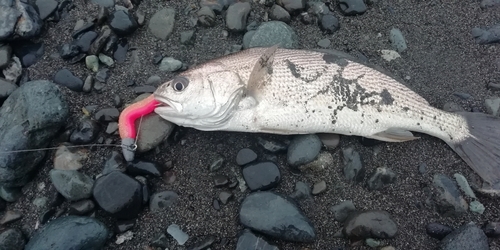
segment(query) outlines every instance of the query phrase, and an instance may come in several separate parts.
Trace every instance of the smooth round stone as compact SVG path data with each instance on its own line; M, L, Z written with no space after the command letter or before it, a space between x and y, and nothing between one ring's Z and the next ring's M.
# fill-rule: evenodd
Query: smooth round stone
M54 82L59 85L67 87L69 89L77 92L81 92L83 88L83 84L84 84L83 80L77 77L71 72L67 69L63 68L56 73L54 77Z
M236 163L241 166L244 165L245 165L254 161L257 159L257 155L253 150L248 148L244 148L239 151L236 157Z
M48 223L35 233L26 246L25 250L51 249L52 250L83 249L101 249L103 248L110 233L104 224L98 220L94 218L79 216L70 216L58 218Z
M397 51L401 53L407 49L407 46L406 41L401 31L401 30L394 28L390 30L390 32L389 39L392 45L396 50Z
M128 12L122 10L118 10L114 12L108 18L108 19L110 27L118 36L126 36L132 34L138 27L139 26L137 22L134 17L129 15Z
M60 56L64 59L68 59L72 58L76 56L80 53L80 48L78 45L74 44L63 44L60 49L59 52Z
M93 31L89 31L84 33L76 39L75 44L80 47L80 51L84 53L87 53L90 49L91 45L98 36L99 35L95 32Z
M274 237L282 240L296 242L313 242L316 238L316 234L311 222L295 204L287 197L272 192L265 191L261 192L254 192L247 196L243 201L240 208L239 215L240 222L245 226L251 229L271 237Z
M161 83L161 77L157 75L152 75L154 76L151 76L147 79L145 84L148 85L156 85Z
M48 17L53 14L56 9L57 9L58 3L56 0L36 0L35 3L36 6L41 19L44 20Z
M24 237L22 233L19 229L15 228L9 228L1 233L0 236L0 249L11 250L23 250L25 246L26 242Z
M95 119L102 122L107 122L118 121L118 120L120 113L118 109L114 108L106 108L99 110L95 115Z
M182 62L172 57L165 57L167 58L163 58L161 62L159 67L160 71L174 72L182 68Z
M145 116L141 119L136 119L135 124L136 128L138 128L137 152L146 152L151 150L155 148L167 138L169 137L176 125L162 118L156 113L152 113Z
M290 144L288 148L287 156L287 160L289 164L293 167L297 167L314 161L320 152L322 145L322 143L318 136L314 134L308 135L300 135L295 137Z
M323 181L321 181L317 183L315 183L313 187L312 192L313 195L317 195L324 192L325 191L327 186L326 187L326 183L323 179Z
M116 47L114 47L114 45L110 45L112 46L115 48L113 52L113 57L117 63L121 63L125 62L126 58L127 58L127 54L129 47L128 41L125 39L120 39L120 41L116 43ZM112 41L111 39L110 37L110 41Z
M83 118L79 123L76 129L71 133L70 138L70 142L74 144L86 144L90 143L95 140L100 130L99 124L93 120L88 118Z
M259 237L254 234L249 230L248 229L244 229L240 234L237 241L236 250L258 249L261 250L279 250L279 248L273 245L268 243L266 240L261 237Z
M449 234L444 238L440 241L439 248L441 250L467 250L471 249L478 250L490 250L488 239L482 230L473 223L469 223L463 225Z
M305 199L311 197L311 193L312 193L310 186L304 182L299 181L299 182L296 183L294 193L291 194L290 197L296 200Z
M393 238L396 236L398 230L397 225L391 218L390 214L388 212L380 210L369 210L367 211L359 212L355 212L350 215L345 222L342 231L343 235L352 240L360 240L370 238L388 239Z
M158 165L157 163L144 161L138 159L134 159L133 161L128 163L127 168L127 173L128 173L133 176L141 175L146 176L151 175L149 176L154 176L158 177L162 175L162 170Z
M366 6L364 1L362 0L340 0L340 5L339 3L340 8L344 15L348 16L353 15L357 15L362 14L367 11L367 6Z
M68 170L52 169L50 172L50 177L53 184L59 193L64 196L67 200L74 201L90 198L92 193L92 189L94 182L90 177L86 175L75 170Z
M150 211L163 211L176 204L179 198L178 194L172 191L162 191L156 193L152 195L150 200L149 207Z
M332 34L340 28L338 19L334 16L330 14L328 14L322 16L319 23L320 23L320 29L325 32L329 34Z
M259 190L262 191L271 189L277 186L281 179L281 175L280 171L278 167L274 162L267 161L249 164L242 169L242 174L245 181L250 190L255 191Z
M131 219L136 217L142 209L143 193L142 187L140 182L119 171L112 171L105 175L104 175L96 180L93 191L93 195L98 205L105 211L113 215L119 219Z
M85 58L86 67L94 72L97 72L99 69L99 61L97 56L93 55L90 55Z
M269 18L272 20L281 21L287 23L288 23L291 21L291 17L289 13L283 8L280 6L276 4L274 4L271 9L269 14Z
M251 6L250 3L246 2L238 2L228 7L226 14L226 25L229 31L236 32L240 32L245 30L247 23L248 16L251 10Z
M249 38L248 47L264 47L273 46L278 44L280 47L293 49L298 47L299 42L298 37L294 29L289 26L284 22L278 21L269 21L260 25L253 35Z
M450 227L439 223L433 222L426 225L426 233L430 236L439 240L441 240L453 231L454 230Z
M151 33L156 37L163 40L167 40L173 32L175 21L176 11L172 8L166 8L161 10L160 10L153 15L150 20L148 28Z
M352 201L353 200L347 200L335 205L330 209L333 213L335 220L340 221L338 222L343 222L347 219L349 215L356 211L356 209Z

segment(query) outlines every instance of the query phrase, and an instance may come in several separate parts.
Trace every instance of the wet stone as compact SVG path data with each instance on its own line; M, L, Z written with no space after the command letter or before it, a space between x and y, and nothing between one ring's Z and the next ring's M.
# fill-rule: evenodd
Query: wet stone
M343 171L345 176L347 180L352 181L358 182L361 181L364 177L365 173L365 169L362 163L361 157L360 157L359 153L352 148L348 148L343 150L343 162L344 166Z
M340 0L339 6L344 15L348 16L353 15L357 15L362 14L367 11L367 6L366 6L364 1L362 0Z
M98 205L105 211L113 215L119 219L128 219L135 218L142 209L142 203L143 199L142 194L142 186L138 181L126 175L119 171L112 171L105 175L104 175L96 180L93 191L93 195Z
M69 59L73 57L74 57L80 53L80 48L78 45L74 44L63 44L60 49L59 52L61 58L65 59Z
M146 152L155 148L167 138L169 137L175 127L174 124L162 118L156 113L152 113L143 117L142 122L138 118L135 123L136 128L139 128L138 133L137 148L137 152ZM141 124L139 127L139 122Z
M200 3L200 7L206 7L211 9L215 14L219 15L223 12L222 11L227 9L228 5L226 0L201 0Z
M482 229L487 237L497 238L500 237L500 222L486 222L482 227Z
M198 17L198 24L205 27L211 27L215 26L216 23L215 14L211 8L207 6L203 6L197 13Z
M81 200L70 205L69 210L69 214L72 215L83 215L88 213L92 211L95 207L95 205L93 201L91 200Z
M279 4L287 11L292 14L294 14L305 9L307 0L277 0L279 1L275 1Z
M91 45L88 53L92 55L96 55L100 53L104 48L106 45L106 44L111 36L111 28L110 30L109 26L104 26L101 31L100 35L94 40Z
M256 249L263 250L278 250L279 248L273 245L268 243L266 240L261 237L259 237L252 233L251 230L245 229L239 234L238 241L237 240L236 250L244 250L253 249L258 250Z
M347 200L335 205L330 209L333 213L335 220L339 221L340 222L344 222L352 213L356 211L356 209L352 201L353 200Z
M188 45L193 45L195 41L195 31L193 30L187 30L189 31L184 31L180 33L180 40L181 44Z
M79 216L71 216L61 217L50 222L37 231L35 233L26 246L25 250L46 249L58 250L69 249L99 249L103 248L110 233L104 224L95 218Z
M118 129L118 123L116 122L109 122L105 132L108 134L112 134L116 132Z
M115 5L115 1L113 0L92 0L91 2L95 4L98 4L99 6L106 7L106 8L113 7Z
M313 196L314 195L317 195L324 192L325 191L327 186L326 187L326 183L325 181L321 181L319 182L314 184L312 191Z
M133 161L128 163L127 166L127 173L133 176L141 175L148 176L154 176L159 177L162 175L162 171L160 167L157 163L153 162L143 161L138 159L134 159Z
M7 210L0 219L0 225L6 225L6 224L14 222L22 218L23 216L21 212L20 211L12 210Z
M149 22L148 28L151 33L157 38L162 40L166 40L169 38L173 31L175 23L176 11L172 8L166 8L161 10L160 10L154 14L151 18Z
M395 237L398 230L397 226L390 216L386 211L376 210L368 210L370 211L356 212L352 213L346 220L342 231L344 235L348 238L352 240L359 240L369 238L373 238L386 239Z
M269 21L263 23L258 27L256 31L252 31L252 35L247 37L250 32L246 33L243 39L244 48L261 47L265 47L277 45L281 47L290 49L297 48L299 43L297 34L296 34L295 30L285 23L280 21Z
M395 183L396 179L396 174L391 170L385 167L380 167L378 168L377 168L375 173L371 176L367 182L369 191L370 190L379 190L384 188L388 185Z
M269 18L272 20L274 20L281 21L286 23L290 23L291 19L291 17L289 13L283 8L280 6L276 4L272 6L269 14Z
M433 222L426 225L426 233L430 236L439 240L441 240L453 231L454 230L450 227L439 223Z
M3 74L5 79L14 83L18 83L18 82L22 75L23 69L19 58L15 56L13 56L8 64L2 71Z
M450 216L462 214L466 212L468 208L467 202L463 198L454 182L450 178L445 175L441 174L436 174L433 178L433 185L435 186L437 193L435 198L438 212L445 216Z
M318 41L317 45L322 48L327 48L331 45L331 41L327 38L323 39L322 39Z
M245 165L254 161L257 159L257 155L252 149L248 148L242 148L237 154L236 159L236 163L241 166Z
M52 15L57 8L58 4L58 2L54 0L36 0L35 3L35 5L38 10L39 15L42 20L44 20L51 15Z
M18 20L21 15L21 12L20 12L15 8L8 6L0 5L0 15L3 19L0 28L0 41L2 41L10 37L14 33L17 22L15 21Z
M229 31L236 32L241 32L245 30L249 13L250 13L251 7L250 3L246 2L238 2L234 4L233 4L227 9L226 16L226 25Z
M179 226L175 224L171 224L167 229L167 233L169 234L176 240L179 245L184 245L187 241L189 238L189 237L186 233L181 230Z
M80 92L82 91L84 81L77 77L71 72L67 69L63 68L56 73L53 80L57 84L64 86L73 91Z
M314 161L320 152L322 144L318 136L314 134L304 135L295 136L291 142L288 148L287 157L287 162L293 167L297 167Z
M98 35L96 32L92 31L88 31L77 38L75 42L75 45L77 45L82 53L87 53L89 50L91 46L91 45L97 37Z
M111 29L119 36L126 36L130 35L138 28L138 24L134 17L129 15L128 12L122 10L118 10L114 12L113 12L108 19L109 24Z
M0 249L11 250L23 250L26 243L26 241L22 231L16 228L10 228L0 233Z
M113 52L113 57L116 61L118 63L124 63L127 57L127 54L129 47L128 41L125 39L121 39L116 45L116 46ZM110 41L112 41L111 38Z
M0 69L1 69L5 68L8 64L11 58L12 54L12 48L10 45L6 44L2 45L0 45Z
M291 194L290 197L296 200L306 199L307 198L311 197L312 192L310 186L307 184L303 182L300 181L296 183L294 193Z
M242 168L242 174L245 181L250 190L255 191L262 191L271 189L277 186L281 179L281 175L280 171L278 167L274 162L268 161L264 161L250 164Z
M118 121L118 120L120 113L118 109L114 108L106 108L99 110L95 115L95 119L99 121L104 122Z
M22 191L20 188L16 187L12 187L0 186L0 197L4 200L8 202L14 202L18 200L22 195Z
M215 187L222 187L228 184L229 182L229 178L228 180L227 176L223 175L215 175L214 177L214 181Z
M135 224L135 220L118 220L116 224L116 229L117 233L123 233L133 228Z
M104 54L100 53L98 56L100 62L102 62L104 64L109 67L113 67L114 65L114 60L110 57Z
M95 79L100 82L105 83L106 83L110 76L110 72L108 68L102 68L104 69L100 69L95 76Z
M482 230L472 223L468 223L463 225L449 234L444 238L440 241L439 248L441 250L467 250L471 249L478 250L490 250L489 246L488 239Z
M1 103L11 94L19 87L17 85L12 83L9 81L4 80L0 78L0 103Z
M148 85L156 85L161 83L161 77L157 75L152 75L154 76L151 76L147 79L145 84Z
M315 230L310 221L296 205L287 197L267 191L252 193L245 197L240 207L239 216L240 222L245 226L260 233L286 241L301 242L313 242L316 238Z
M477 43L482 45L487 44L497 43L500 42L500 24L497 24L492 26L486 27L477 27L472 29L471 33L473 37L476 41Z
M392 45L396 51L400 52L400 53L406 50L407 48L406 40L405 39L401 31L401 30L394 28L390 30L389 39Z
M50 177L53 184L58 191L60 193L67 199L71 201L78 201L78 200L90 198L92 194L92 189L94 182L90 177L86 175L75 170L66 170L52 169L50 172Z
M468 196L472 198L476 199L476 196L473 191L465 177L463 175L456 173L455 172L454 177L458 184L461 190Z
M229 200L233 197L233 193L224 191L219 194L219 199L223 205L227 204Z
M216 237L212 235L207 235L209 236L204 236L204 238L191 245L188 249L191 250L200 250L209 249L210 246L216 241Z
M97 57L98 56L92 55L88 56L86 56L85 61L86 67L94 72L97 72L99 69L99 61Z
M77 21L74 28L74 33L73 31L72 36L75 40L83 34L94 29L94 23L91 22L85 23L85 21L80 19L80 20Z
M182 62L172 57L165 57L167 58L163 58L161 62L159 67L160 71L174 72L181 69L182 67Z
M159 212L164 211L170 207L175 205L177 202L179 198L178 194L173 191L163 191L155 193L151 196L149 207L150 211L154 212L159 211Z
M339 21L336 17L330 14L325 15L321 16L319 23L320 27L321 30L329 34L332 34L340 28Z
M96 138L100 130L100 127L98 123L93 120L88 118L83 118L78 124L76 129L71 133L70 138L70 142L77 145L82 144L87 144L93 142Z
M217 155L212 163L211 165L210 163L209 170L212 172L214 172L220 169L224 166L225 160L221 155Z

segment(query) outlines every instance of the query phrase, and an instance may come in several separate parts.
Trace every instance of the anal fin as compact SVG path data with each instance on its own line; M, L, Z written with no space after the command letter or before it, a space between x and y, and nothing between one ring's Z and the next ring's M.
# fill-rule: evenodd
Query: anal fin
M376 134L369 136L365 136L365 137L382 141L391 142L403 142L418 139L421 137L415 137L410 131L398 128L391 128L384 131L376 133Z

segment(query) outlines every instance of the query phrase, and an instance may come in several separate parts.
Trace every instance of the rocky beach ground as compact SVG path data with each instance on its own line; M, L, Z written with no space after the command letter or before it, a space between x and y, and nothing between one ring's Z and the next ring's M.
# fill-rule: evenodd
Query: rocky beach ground
M247 48L277 44L289 48L338 50L381 68L393 75L436 107L450 111L463 110L500 115L500 2L496 0L469 1L285 0L188 0L184 1L134 0L0 0L0 194L0 249L394 249L500 249L500 199L476 192L482 181L442 140L425 135L418 140L402 143L380 143L362 138L330 135L284 136L227 132L204 132L176 126L152 114L139 121L138 153L134 162L125 163L121 154L117 120L120 113L127 105L143 97L176 74L196 64ZM47 147L56 149L19 152L12 151Z

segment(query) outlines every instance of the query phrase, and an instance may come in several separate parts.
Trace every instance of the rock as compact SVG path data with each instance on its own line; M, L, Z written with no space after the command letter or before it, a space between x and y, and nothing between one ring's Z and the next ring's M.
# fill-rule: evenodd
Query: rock
M279 21L289 24L291 20L291 17L289 13L283 8L280 5L274 4L271 9L269 14L269 18L272 20Z
M356 211L356 209L352 201L353 200L347 200L335 205L331 208L332 213L333 212L335 220L339 221L340 222L344 222L352 213Z
M500 222L487 222L483 225L482 229L487 237L497 238L500 237Z
M162 191L156 193L152 195L150 200L149 207L150 211L155 212L159 212L164 211L170 207L176 204L179 198L178 194L172 191Z
M134 159L132 162L128 162L127 169L127 173L133 176L139 176L137 175L146 176L154 176L158 177L162 175L162 171L163 172L161 168L157 163L153 162L143 161L138 159Z
M406 40L405 39L402 33L399 29L394 28L390 30L390 32L389 39L392 44L393 47L400 53L406 50L407 48Z
M328 38L324 38L326 39L320 39L322 40L318 41L317 45L322 48L328 48L330 46L331 42ZM331 134L334 135L336 134Z
M277 0L276 3L280 5L287 11L292 14L294 14L303 10L306 6L306 0Z
M480 7L484 9L487 8L496 7L500 6L500 0L482 0L480 4Z
M329 167L333 166L334 162L333 155L328 152L321 152L314 161L311 162L307 164L299 166L299 170L304 171L309 171L307 170L313 171L317 171L321 172Z
M112 32L109 26L103 26L99 35L92 43L88 52L88 53L92 55L96 55L100 54L106 45L106 43L110 40Z
M259 190L262 191L271 189L277 186L281 179L281 175L280 171L278 167L274 162L268 161L263 161L249 164L242 168L242 173L243 177L247 185L251 191L255 191Z
M126 39L123 39L119 40L113 52L113 57L116 61L118 63L124 63L127 57L127 54L129 47L128 41ZM110 42L112 39L113 38L110 38Z
M384 188L388 185L394 183L396 180L396 175L392 170L385 167L380 167L375 170L377 171L370 177L370 178L367 182L369 191L370 190L379 190Z
M353 181L357 182L361 181L364 177L365 173L365 169L362 163L361 157L360 156L358 152L353 149L353 148L350 147L343 150L343 160L344 166L343 171L345 176L349 181Z
M476 200L470 203L469 207L471 211L472 212L480 214L483 214L485 210L485 208L483 204Z
M463 225L449 234L444 238L440 242L439 246L439 250L467 250L471 249L478 250L490 250L488 240L486 236L482 230L472 223L468 223Z
M175 22L175 15L176 17L175 9L171 8L165 8L155 13L151 18L149 22L149 26L148 27L150 32L156 37L163 40L167 40L173 31L174 26Z
M79 145L84 144L88 144L92 142L96 139L98 134L99 134L100 128L99 124L95 121L89 118L83 118L78 124L76 129L71 132L70 139L69 139L71 143Z
M42 42L36 43L28 41L23 41L25 42L19 42L14 45L12 45L13 51L13 52L19 59L21 63L22 67L26 68L31 66L32 65L33 65L41 59L44 54L45 50L45 46Z
M63 68L56 73L53 80L57 84L64 86L73 91L80 92L82 91L84 82L79 78L75 76L72 72L65 68Z
M66 60L72 58L76 56L80 53L80 48L78 45L74 44L67 44L67 43L62 45L59 51L61 58Z
M10 45L6 44L2 45L0 45L0 69L4 69L8 64L11 59L12 55L12 48Z
M46 19L55 12L56 8L57 10L58 2L55 0L36 0L35 3L35 5L38 10L39 15L42 20L44 20Z
M99 249L103 248L110 233L104 224L95 218L79 216L70 216L58 218L50 222L37 231L29 241L26 246L25 250L46 249L56 250L77 249Z
M19 87L17 85L10 82L1 78L0 79L0 103L1 103Z
M169 244L169 240L166 236L166 235L162 233L152 239L151 244L151 246L156 247L158 247L162 249L168 249Z
M14 33L17 22L17 21L21 15L21 12L20 12L15 8L11 6L0 5L0 16L2 16L2 22L0 26L0 41L5 41L9 39Z
M54 157L54 169L65 170L77 170L82 168L85 161L89 158L89 154L87 149L83 148L69 148L68 145L60 145L56 151Z
M236 157L236 163L241 166L248 164L256 160L257 159L257 155L252 149L248 148L242 148L238 153Z
M257 250L279 250L279 248L273 245L268 243L266 240L261 237L259 237L254 234L249 230L248 229L244 229L239 235L236 247L236 250L248 250L252 249Z
M15 1L16 7L21 13L21 18L18 20L15 31L20 38L29 39L39 35L41 33L43 25L43 21L33 6L27 3L20 1Z
M131 219L136 217L142 209L143 195L143 190L140 182L126 175L119 171L112 171L98 178L95 182L93 190L93 196L98 205L105 211L112 214L114 216L119 219Z
M267 191L250 193L243 201L240 208L239 215L240 222L245 226L260 233L283 240L297 242L313 242L316 238L316 234L311 222L295 204L287 197Z
M88 53L91 47L91 44L95 41L98 36L98 35L96 32L92 31L88 31L82 34L83 35L78 36L74 42L75 45L77 45L82 53Z
M75 170L68 170L52 169L50 172L50 177L53 184L59 193L60 193L67 199L71 201L77 201L82 199L86 199L91 197L94 181L88 176Z
M11 250L23 250L25 246L26 242L22 232L19 229L15 228L9 228L1 233L0 236L0 249Z
M340 29L340 25L338 20L335 16L331 14L326 14L328 15L321 15L319 23L320 29L328 34L332 34L339 29Z
M18 200L22 195L22 190L18 187L12 187L0 186L0 197L4 200L8 202L14 202Z
M137 152L141 152L140 153L149 151L155 148L169 136L172 132L176 125L162 118L156 113L152 113L147 115L143 116L142 121L138 118L135 122L135 125L138 129Z
M161 83L161 77L156 75L152 75L154 76L151 76L147 79L145 84L148 85L156 85ZM137 99L136 100L137 102Z
M258 144L267 151L275 154L287 152L288 146L287 144L280 141L274 141L261 138L263 137L258 137Z
M93 55L88 55L90 56L86 56L85 61L86 67L94 72L98 72L99 68L99 60L97 56Z
M379 52L381 53L381 57L385 60L390 62L391 61L401 57L397 51L391 50L380 50Z
M233 4L227 9L226 18L226 25L229 31L236 32L240 32L244 31L247 25L247 21L249 13L250 13L251 7L250 3L246 2L238 2L234 4Z
M310 186L308 184L299 181L299 182L296 183L294 193L291 194L290 197L296 200L304 199L309 198L311 197L311 193L312 193Z
M22 66L19 58L15 56L13 56L11 61L8 64L2 71L3 74L5 79L14 83L17 83L22 75Z
M229 200L233 197L233 194L231 192L221 191L223 192L219 193L219 199L223 205L227 204Z
M453 230L451 227L441 224L434 222L433 222L426 225L426 233L430 236L439 240L441 240L453 231Z
M127 36L132 34L138 27L139 26L136 20L133 16L129 15L127 11L122 10L118 10L114 12L113 12L108 19L108 22L111 29L119 36Z
M488 27L483 27L481 28L477 27L472 29L471 33L477 43L482 45L486 44L499 43L500 41L500 24L498 24Z
M494 116L500 116L500 98L487 98L486 100L485 98L485 103L486 109L488 113Z
M476 197L473 191L465 177L463 175L456 173L455 172L454 177L459 186L466 195L474 199L476 199Z
M395 237L397 233L397 226L395 222L391 219L390 215L386 211L376 210L367 210L369 211L357 212L353 212L346 220L342 231L343 235L352 240L359 240L369 238L389 239Z
M118 109L114 108L105 108L100 110L99 110L94 116L97 121L103 122L107 122L118 121L118 120L120 113Z
M182 68L182 62L173 58L174 57L165 57L167 58L163 58L160 64L159 68L161 71L174 72Z
M322 181L315 183L313 187L312 192L313 195L317 195L324 192L326 189L326 183L325 181Z
M216 22L215 15L214 11L209 7L208 6L204 6L197 12L198 18L198 23L202 26L207 27L211 27L215 26Z
M443 106L443 110L444 110L448 112L459 112L466 111L460 105L454 102L446 102Z
M179 245L184 245L189 238L189 237L186 233L181 230L179 226L175 224L171 224L167 229L167 233L169 234L176 240Z
M366 6L364 1L362 0L340 0L339 6L344 15L348 16L355 15L363 14L367 10L367 6Z
M0 141L2 141L2 149L8 151L25 149L42 148L47 146L59 130L67 121L69 113L67 104L63 97L59 88L53 82L42 80L28 82L22 85L18 88L9 96L0 109ZM27 152L0 154L0 182L5 186L22 186L28 182L32 172L44 157L47 151L33 151Z
M215 14L219 15L230 6L228 5L233 1L231 0L201 0L200 3L200 7L207 7L211 9Z
M287 162L293 167L297 167L314 161L320 152L322 144L318 136L314 134L308 135L299 135L294 137L288 148L287 157Z
M191 250L199 250L210 249L210 246L216 241L216 237L213 235L210 235L203 237L202 240L197 241L196 243L191 245L188 249Z
M112 151L107 157L105 163L103 171L103 174L106 174L112 171L116 171L125 172L126 170L126 164L124 158L122 154L116 151Z
M82 200L71 204L69 208L69 214L72 215L83 215L88 213L92 211L95 207L95 205L93 201L89 199L90 200Z
M14 222L22 218L23 216L24 215L20 212L16 210L7 210L3 215L1 219L0 220L0 225L5 225L9 223Z
M106 8L113 7L115 5L115 1L113 0L92 0L91 2L95 4L99 4L98 5Z
M466 212L468 208L467 202L463 198L460 193L457 187L450 178L445 175L441 174L435 174L433 178L433 184L438 192L435 198L438 212L445 216L449 216L458 215Z
M248 46L243 46L247 48L258 47L267 47L271 46L278 45L283 48L298 48L299 43L297 34L292 28L285 23L280 21L269 21L260 25L253 35L249 39Z

